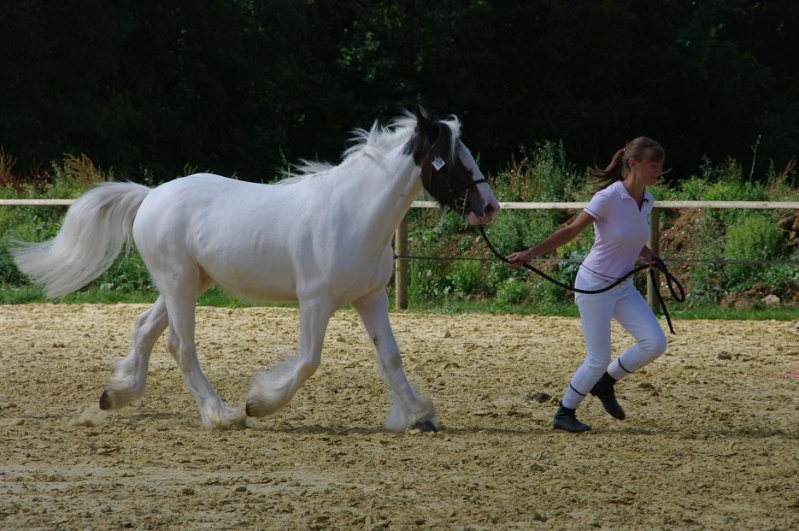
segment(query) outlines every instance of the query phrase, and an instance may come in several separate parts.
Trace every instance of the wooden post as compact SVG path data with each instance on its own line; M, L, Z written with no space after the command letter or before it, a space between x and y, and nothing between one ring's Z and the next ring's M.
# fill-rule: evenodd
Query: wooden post
M659 240L660 242L660 226L659 209L653 208L650 215L650 233L648 246L656 255L660 256ZM650 308L655 312L660 310L656 294L660 278L660 273L656 270L654 276L656 284L653 284L651 276L647 273L647 301Z
M395 261L395 308L399 310L405 310L408 306L408 264L407 260L397 258ZM407 218L404 217L395 234L395 256L406 256L408 247L407 232Z

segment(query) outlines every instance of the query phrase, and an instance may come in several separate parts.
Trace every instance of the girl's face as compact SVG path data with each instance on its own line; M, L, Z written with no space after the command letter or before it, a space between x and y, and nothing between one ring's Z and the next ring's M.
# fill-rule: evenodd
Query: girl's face
M632 158L630 160L630 170L645 186L658 184L657 183L663 172L663 160L653 160L651 153L647 152L647 153L640 162Z

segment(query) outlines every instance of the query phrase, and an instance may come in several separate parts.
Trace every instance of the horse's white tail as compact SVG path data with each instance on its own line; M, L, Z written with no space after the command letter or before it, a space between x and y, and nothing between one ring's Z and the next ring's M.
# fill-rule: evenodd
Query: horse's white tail
M134 218L142 202L151 190L145 186L133 183L101 183L76 201L68 210L59 233L50 241L39 243L18 242L19 246L12 251L17 268L45 289L47 297L54 298L68 294L84 286L98 277L110 267L129 238Z

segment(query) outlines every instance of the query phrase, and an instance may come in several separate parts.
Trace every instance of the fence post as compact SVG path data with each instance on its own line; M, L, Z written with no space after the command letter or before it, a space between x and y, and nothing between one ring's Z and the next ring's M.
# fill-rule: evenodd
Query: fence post
M406 259L395 258L395 308L399 310L407 309L408 305L408 285L407 281L408 275L408 263ZM404 216L395 234L395 256L406 256L408 247L407 232L407 218Z
M660 253L659 243L660 239L660 222L659 209L653 208L650 215L650 232L648 246L658 257ZM655 312L659 311L659 306L656 294L660 278L660 273L656 270L654 276L656 284L653 284L651 275L647 274L647 301L650 308Z

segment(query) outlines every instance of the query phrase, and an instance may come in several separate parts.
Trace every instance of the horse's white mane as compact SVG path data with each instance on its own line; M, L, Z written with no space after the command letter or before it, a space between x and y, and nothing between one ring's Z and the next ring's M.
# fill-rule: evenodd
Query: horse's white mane
M394 148L399 142L406 141L415 130L417 119L414 114L406 110L402 115L392 120L388 126L380 126L376 120L368 131L362 128L353 129L350 141L353 145L346 149L342 156L342 162L338 165L326 162L313 161L301 159L299 163L292 166L293 170L284 172L284 179L275 184L287 184L319 175L344 164L360 155L376 158ZM452 131L452 149L455 150L461 131L461 123L454 115L440 121Z

